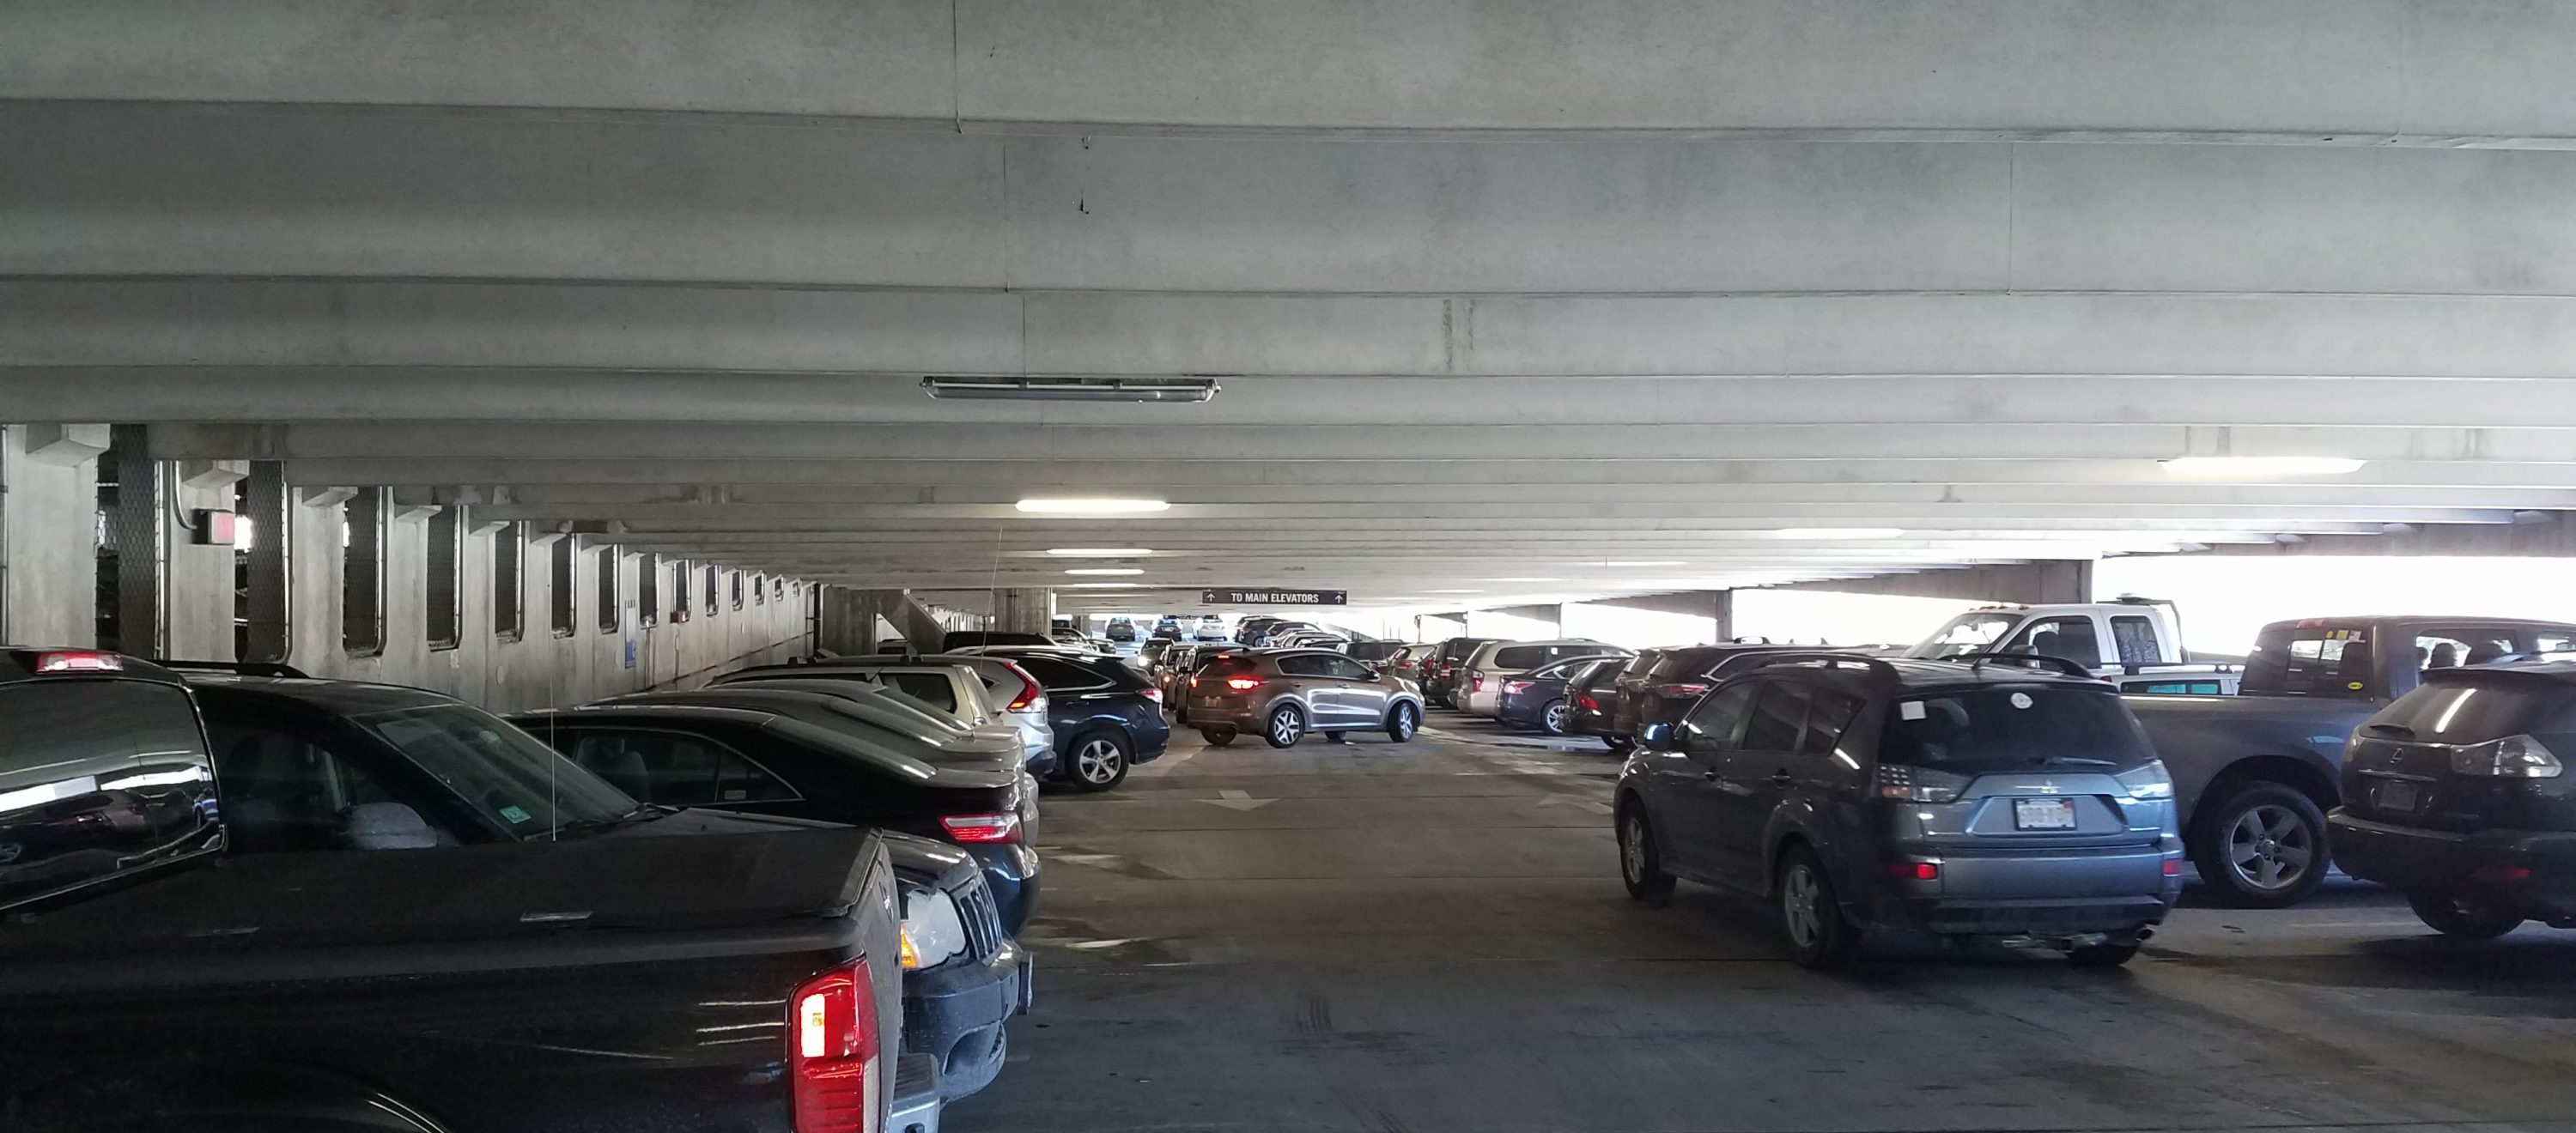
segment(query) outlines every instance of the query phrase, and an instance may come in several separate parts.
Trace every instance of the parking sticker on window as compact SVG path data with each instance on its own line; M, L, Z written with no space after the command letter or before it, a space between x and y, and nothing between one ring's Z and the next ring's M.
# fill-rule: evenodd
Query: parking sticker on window
M1907 721L1920 721L1927 719L1927 710L1925 704L1919 701L1904 701L1899 703L1900 719Z
M500 815L513 824L521 824L530 820L530 815L523 809L515 805L507 805L499 809Z

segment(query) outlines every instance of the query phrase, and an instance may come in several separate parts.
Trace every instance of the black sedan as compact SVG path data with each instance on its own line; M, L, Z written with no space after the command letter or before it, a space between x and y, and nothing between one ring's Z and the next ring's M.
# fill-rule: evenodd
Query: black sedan
M876 827L958 844L979 860L1006 930L1015 934L1026 922L1036 901L1041 865L1031 846L1038 818L1035 781L1022 772L944 766L915 757L832 709L830 698L812 692L743 693L743 703L728 705L628 701L516 714L511 721L642 802L674 807L705 807Z

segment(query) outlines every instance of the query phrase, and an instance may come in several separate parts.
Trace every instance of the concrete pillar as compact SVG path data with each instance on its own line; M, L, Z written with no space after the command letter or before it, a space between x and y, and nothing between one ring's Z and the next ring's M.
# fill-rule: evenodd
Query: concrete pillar
M8 426L0 428L0 643L83 646L95 643L97 561L94 546L97 451L105 445L104 426Z
M996 597L994 630L1043 634L1049 632L1055 612L1055 594L1051 588L1007 588L999 591Z

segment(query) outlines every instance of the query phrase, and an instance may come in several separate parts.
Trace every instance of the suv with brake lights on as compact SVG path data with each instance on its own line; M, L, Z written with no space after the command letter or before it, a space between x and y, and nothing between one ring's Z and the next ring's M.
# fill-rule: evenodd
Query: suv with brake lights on
M2562 760L2576 753L2576 662L2547 661L2428 670L2421 684L2369 719L2352 735L2342 767L2341 805L2329 816L2334 862L2347 873L2403 892L2419 918L2442 934L2488 940L2533 919L2561 928L2576 927L2576 787Z
M1408 742L1419 728L1424 711L1419 692L1411 683L1325 649L1228 652L1202 667L1187 679L1187 717L1210 746L1224 747L1245 731L1260 733L1273 748L1290 748L1311 731L1321 731L1329 741L1341 742L1348 732L1383 730L1393 742Z
M2126 964L2178 898L2182 860L2171 779L2114 688L2070 661L2021 655L1890 661L1853 654L1784 651L1765 656L1703 697L1677 725L1653 727L1622 769L1613 809L1623 880L1632 897L1660 903L1681 877L1766 898L1798 964L1825 969L1852 963L1871 932L1892 931L2056 949L2082 967Z

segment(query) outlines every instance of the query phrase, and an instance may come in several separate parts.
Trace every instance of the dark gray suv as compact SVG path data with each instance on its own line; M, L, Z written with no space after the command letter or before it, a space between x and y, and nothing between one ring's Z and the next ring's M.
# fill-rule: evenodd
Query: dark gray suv
M2043 657L1887 661L1847 654L1783 652L1716 686L1671 728L1653 728L1622 769L1614 814L1626 886L1640 900L1661 900L1679 877L1758 894L1771 901L1798 962L1815 968L1848 964L1871 929L1890 929L2054 947L2085 966L2124 964L2169 911L2179 892L2181 854L2169 777L2113 686Z

